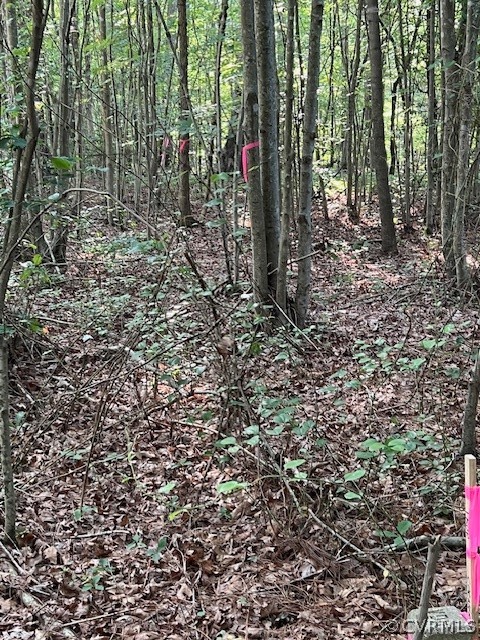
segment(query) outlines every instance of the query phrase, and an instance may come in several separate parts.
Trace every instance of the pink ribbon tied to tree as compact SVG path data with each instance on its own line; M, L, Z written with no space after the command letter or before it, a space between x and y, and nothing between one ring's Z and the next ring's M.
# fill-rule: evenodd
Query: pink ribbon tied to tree
M243 147L242 152L242 172L245 182L248 182L248 153L251 149L259 147L259 141L254 141L247 144Z

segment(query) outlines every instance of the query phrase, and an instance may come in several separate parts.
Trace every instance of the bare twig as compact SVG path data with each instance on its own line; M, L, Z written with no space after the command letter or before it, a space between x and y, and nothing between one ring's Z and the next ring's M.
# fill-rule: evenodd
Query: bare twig
M423 638L428 618L428 609L438 560L440 552L440 544L441 536L437 536L432 544L429 545L428 552L427 563L421 592L419 613L416 622L416 627L414 636L414 640L422 640Z

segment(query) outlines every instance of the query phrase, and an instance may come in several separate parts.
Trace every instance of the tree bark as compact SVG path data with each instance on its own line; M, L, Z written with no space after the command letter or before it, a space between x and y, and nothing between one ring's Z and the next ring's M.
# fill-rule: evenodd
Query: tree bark
M285 103L284 146L283 198L280 239L276 299L281 310L287 315L287 264L288 256L291 212L293 205L292 178L293 154L292 134L293 120L294 84L295 18L296 0L288 0L288 10L286 40L286 70Z
M397 248L395 228L389 181L385 142L384 107L383 69L380 34L378 0L367 0L366 9L366 14L368 29L368 40L371 69L371 85L372 103L371 107L372 119L372 154L375 170L380 212L382 249L384 253L397 253Z
M46 21L43 0L32 0L32 26L29 57L24 87L26 119L19 136L26 139L26 148L17 148L13 179L12 196L13 203L8 225L5 231L2 250L0 272L0 383L1 457L4 486L5 534L7 541L15 543L15 534L16 512L10 439L10 424L8 407L9 401L8 378L8 355L6 341L6 326L5 317L6 295L16 247L19 239L26 191L28 186L34 155L40 133L35 105L36 89L36 79Z
M437 178L436 171L437 162L435 158L438 146L437 129L436 87L435 84L435 55L437 0L430 0L430 7L427 14L428 30L428 54L427 77L428 94L427 149L427 190L425 222L426 224L426 230L429 235L433 234L437 226L436 205L435 197L436 191L436 182Z
M452 279L456 275L453 245L453 213L455 205L455 196L456 158L458 147L458 136L456 110L457 104L459 67L455 58L456 48L455 19L455 0L441 0L441 47L445 82L443 100L443 128L441 182L441 214L442 248L447 273Z
M471 279L467 264L467 255L465 239L465 214L467 203L470 198L470 190L467 185L469 172L472 119L473 87L477 66L476 55L480 17L480 5L478 1L468 0L467 5L467 13L465 35L465 44L461 67L461 76L460 93L458 97L459 115L459 135L456 177L455 206L453 216L453 249L455 261L456 277L456 283L459 290L466 289L470 285Z
M259 146L248 147L258 142L259 129L258 120L258 90L257 71L253 0L241 0L241 21L244 65L243 66L243 88L245 148L244 152L247 165L248 186L247 195L250 214L253 261L253 285L255 302L262 304L267 304L269 300L268 285L268 263L264 211L259 164Z
M259 121L260 157L260 166L266 239L268 270L268 278L270 294L275 298L279 249L280 219L280 184L278 138L278 90L275 47L275 39L273 5L273 0L254 0L255 26L258 84Z
M304 328L310 299L311 275L312 232L311 213L313 176L313 156L316 134L316 126L318 107L318 94L320 66L320 42L322 29L324 0L312 0L310 24L308 65L304 115L300 183L300 196L298 222L298 252L299 256L297 288L296 293L296 320L299 327Z
M191 211L190 192L190 163L189 159L190 143L190 135L187 123L190 111L188 81L188 44L187 21L187 0L178 0L178 36L179 58L180 88L179 86L180 98L180 106L183 122L182 131L180 136L179 157L179 196L180 222L182 226L190 226L194 223Z
M462 425L462 440L460 456L468 454L476 455L476 421L479 395L480 391L480 354L477 352L474 366L472 370L471 377L469 382L467 396Z
M115 179L114 174L115 169L113 135L112 129L113 125L113 117L111 95L111 84L110 75L108 68L109 57L108 55L106 13L105 3L99 6L98 18L99 16L99 34L102 41L102 90L103 134L105 165L104 184L104 188L106 192L113 196ZM115 223L116 212L115 211L116 207L112 200L107 197L105 204L107 211L107 219L110 226Z

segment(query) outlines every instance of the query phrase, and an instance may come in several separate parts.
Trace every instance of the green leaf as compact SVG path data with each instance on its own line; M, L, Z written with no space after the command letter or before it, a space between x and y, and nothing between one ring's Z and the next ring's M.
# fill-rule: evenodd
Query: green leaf
M288 461L284 463L284 470L295 469L299 467L305 463L307 461L304 459L296 459L294 460Z
M283 433L285 427L284 425L280 425L278 426L270 429L266 429L266 432L268 435L277 436Z
M217 486L217 492L220 494L229 494L238 491L246 489L248 486L248 482L228 481L221 483Z
M250 425L243 430L243 433L247 435L255 435L259 433L259 426L257 425Z
M362 498L362 497L360 494L353 492L350 491L345 493L344 498L347 500L358 500Z
M237 444L236 438L234 436L230 436L216 442L215 446L219 447L223 447Z
M355 471L344 474L344 480L353 482L360 479L365 476L366 472L365 469L361 468L356 470Z
M23 149L27 146L27 142L24 138L20 137L14 137L12 140L12 146L16 148Z
M349 381L345 384L346 389L347 388L356 390L360 388L361 384L360 380L354 379Z
M54 156L49 159L53 167L54 168L59 171L70 171L73 166L73 162L70 158L62 156Z
M375 457L375 453L372 451L357 451L355 454L358 459L370 459L374 457Z
M412 522L408 520L403 520L398 523L396 527L397 530L401 535L405 535L409 529L413 526Z
M293 433L299 436L304 436L308 434L311 430L311 429L315 427L315 421L309 419L301 423L297 426L292 429Z
M406 445L406 441L402 438L394 438L387 440L386 444L388 448L396 452L403 452L405 449Z
M419 369L426 362L425 358L415 358L409 363L408 368L413 371L415 371Z
M42 256L39 254L34 254L32 258L32 261L33 265L38 266L40 266L42 263Z
M455 331L455 324L451 323L447 323L442 329L442 333L447 334L449 334Z
M438 345L438 341L435 339L423 339L421 343L424 348L428 350L432 350Z
M177 483L176 481L172 481L158 489L158 493L163 494L169 494L175 487Z

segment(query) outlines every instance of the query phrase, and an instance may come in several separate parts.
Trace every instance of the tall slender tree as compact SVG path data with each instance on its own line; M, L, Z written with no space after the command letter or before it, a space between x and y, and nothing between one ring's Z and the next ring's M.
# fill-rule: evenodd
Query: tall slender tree
M9 404L8 360L6 312L6 297L10 275L14 264L15 252L20 238L27 188L40 132L36 106L36 91L37 75L48 10L48 3L45 8L43 0L32 0L32 18L28 62L21 93L17 97L17 101L22 95L25 116L19 132L18 140L23 140L25 144L15 144L14 151L13 173L10 215L4 229L2 251L0 258L0 419L1 423L0 438L1 459L4 489L4 527L6 540L11 543L16 543L16 508L11 451ZM11 56L18 56L18 49L8 51ZM15 59L14 66L18 63Z
M396 253L397 246L391 195L390 189L385 140L384 107L383 64L382 58L378 0L366 0L366 14L368 30L368 38L371 75L371 92L372 138L371 142L372 154L375 170L381 222L381 233L382 249L384 253Z
M258 81L260 161L260 165L267 252L269 286L271 294L275 297L279 247L280 221L280 175L278 145L278 88L276 58L273 0L254 0L255 28Z
M450 277L455 278L455 261L453 247L453 214L455 203L455 161L458 148L457 107L457 99L459 79L459 68L456 59L455 0L441 0L440 20L441 24L441 46L444 76L443 109L442 162L441 171L441 216L442 246L446 269Z
M290 223L293 206L292 172L294 151L292 135L293 125L294 85L295 25L296 0L288 0L288 6L286 40L286 75L285 98L284 151L283 194L278 270L276 299L280 309L287 315L287 265L289 246Z
M435 72L435 62L437 0L430 0L429 8L427 13L428 33L427 45L428 57L427 73L428 103L427 142L427 156L426 160L427 168L427 191L425 221L427 233L432 234L437 226L436 205L435 199L437 182L436 167L437 164L436 157L438 145L437 128L437 114L436 95Z
M460 89L458 99L458 121L459 134L455 192L455 205L453 215L453 248L455 259L456 285L460 289L468 288L470 282L470 276L467 263L465 236L465 213L470 194L468 182L471 148L473 88L477 73L477 46L480 23L480 2L468 1L465 30L465 41L461 65L461 74Z
M190 192L190 133L188 123L190 119L190 112L188 80L188 40L187 17L187 0L178 0L178 35L180 87L179 85L181 118L181 131L179 149L179 188L178 197L180 213L180 221L183 226L191 226L193 219L191 211Z
M250 214L253 261L253 283L255 300L259 303L268 304L268 262L264 211L259 162L258 131L258 93L257 70L253 0L242 0L241 5L241 18L243 53L243 84L244 128L245 140L242 154L244 167L248 181L248 189L247 194Z
M311 277L312 227L311 217L313 174L313 154L316 135L318 104L318 93L320 66L320 44L323 20L324 0L312 0L311 9L307 79L303 120L303 132L300 183L300 196L298 220L298 275L296 295L296 305L297 323L300 328L304 327L306 320L310 297Z

